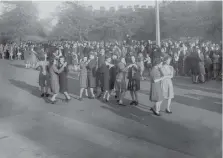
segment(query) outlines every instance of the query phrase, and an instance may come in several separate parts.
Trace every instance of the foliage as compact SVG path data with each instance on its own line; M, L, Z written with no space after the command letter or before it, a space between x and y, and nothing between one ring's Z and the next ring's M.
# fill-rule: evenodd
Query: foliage
M102 6L101 10L97 10L93 11L77 2L71 1L62 3L57 9L56 15L58 22L54 28L50 23L51 19L44 21L37 20L38 12L32 2L26 1L22 2L7 1L2 3L8 8L13 5L12 9L4 9L0 22L1 27L0 32L15 37L23 37L27 35L35 35L43 37L48 36L49 39L58 39L81 40L85 39L92 40L120 40L124 39L126 34L131 35L133 39L142 40L155 40L155 34L156 30L155 23L155 8L140 8L135 5L134 10L130 8L125 9L120 7L116 12L112 9L106 11ZM170 38L178 39L181 37L201 37L217 41L221 40L222 28L222 2L212 1L164 1L160 3L160 21L161 39Z
M1 17L0 26L1 24L0 32L6 36L10 39L21 38L21 39L28 35L34 36L40 36L44 37L46 36L43 28L37 19L38 19L38 13L37 9L33 4L32 2L24 1L7 1L3 2L4 6L4 10L2 15Z

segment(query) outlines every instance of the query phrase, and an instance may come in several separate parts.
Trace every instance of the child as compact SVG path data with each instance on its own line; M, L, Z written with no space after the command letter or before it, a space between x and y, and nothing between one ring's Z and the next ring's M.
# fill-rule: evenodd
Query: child
M49 72L48 70L49 62L44 59L45 58L40 58L40 61L37 63L36 68L39 67L40 67L39 80L39 85L41 89L41 97L49 97L48 90L49 90L50 78Z

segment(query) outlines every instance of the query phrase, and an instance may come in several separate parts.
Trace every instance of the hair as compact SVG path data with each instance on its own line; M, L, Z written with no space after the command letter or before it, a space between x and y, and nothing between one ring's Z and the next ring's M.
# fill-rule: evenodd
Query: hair
M171 61L172 57L168 55L163 58L163 62L165 65L170 58Z
M156 66L160 64L161 62L162 64L162 59L160 58L156 58L154 61L154 66Z

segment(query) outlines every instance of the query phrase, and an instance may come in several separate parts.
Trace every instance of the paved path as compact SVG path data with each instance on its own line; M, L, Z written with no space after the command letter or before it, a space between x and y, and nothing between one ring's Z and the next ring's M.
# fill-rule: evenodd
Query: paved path
M78 81L72 73L69 77L69 90L73 98L68 104L61 101L54 105L49 104L39 97L40 93L38 87L38 71L25 69L21 61L14 61L0 60L0 120L1 124L0 131L0 157L3 158L76 158L160 158L220 158L222 149L221 139L222 129L221 114L222 116L221 83L213 81L202 85L192 85L189 78L177 78L174 80L175 96L172 106L173 114L169 115L163 113L162 117L155 117L149 112L149 108L153 105L149 100L148 96L149 92L149 81L141 82L140 101L140 105L136 107L131 106L121 107L115 104L115 100L108 104L103 103L99 100L94 100L84 99L83 103L75 99L79 90ZM127 93L126 101L128 105L130 96ZM164 102L162 108L164 111L166 102ZM64 99L63 95L58 98Z

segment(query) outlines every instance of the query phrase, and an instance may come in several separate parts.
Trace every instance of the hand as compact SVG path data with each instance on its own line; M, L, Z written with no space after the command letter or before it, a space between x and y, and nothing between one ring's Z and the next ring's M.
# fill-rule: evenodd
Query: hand
M66 61L63 65L63 67L66 67L67 66L67 62Z

